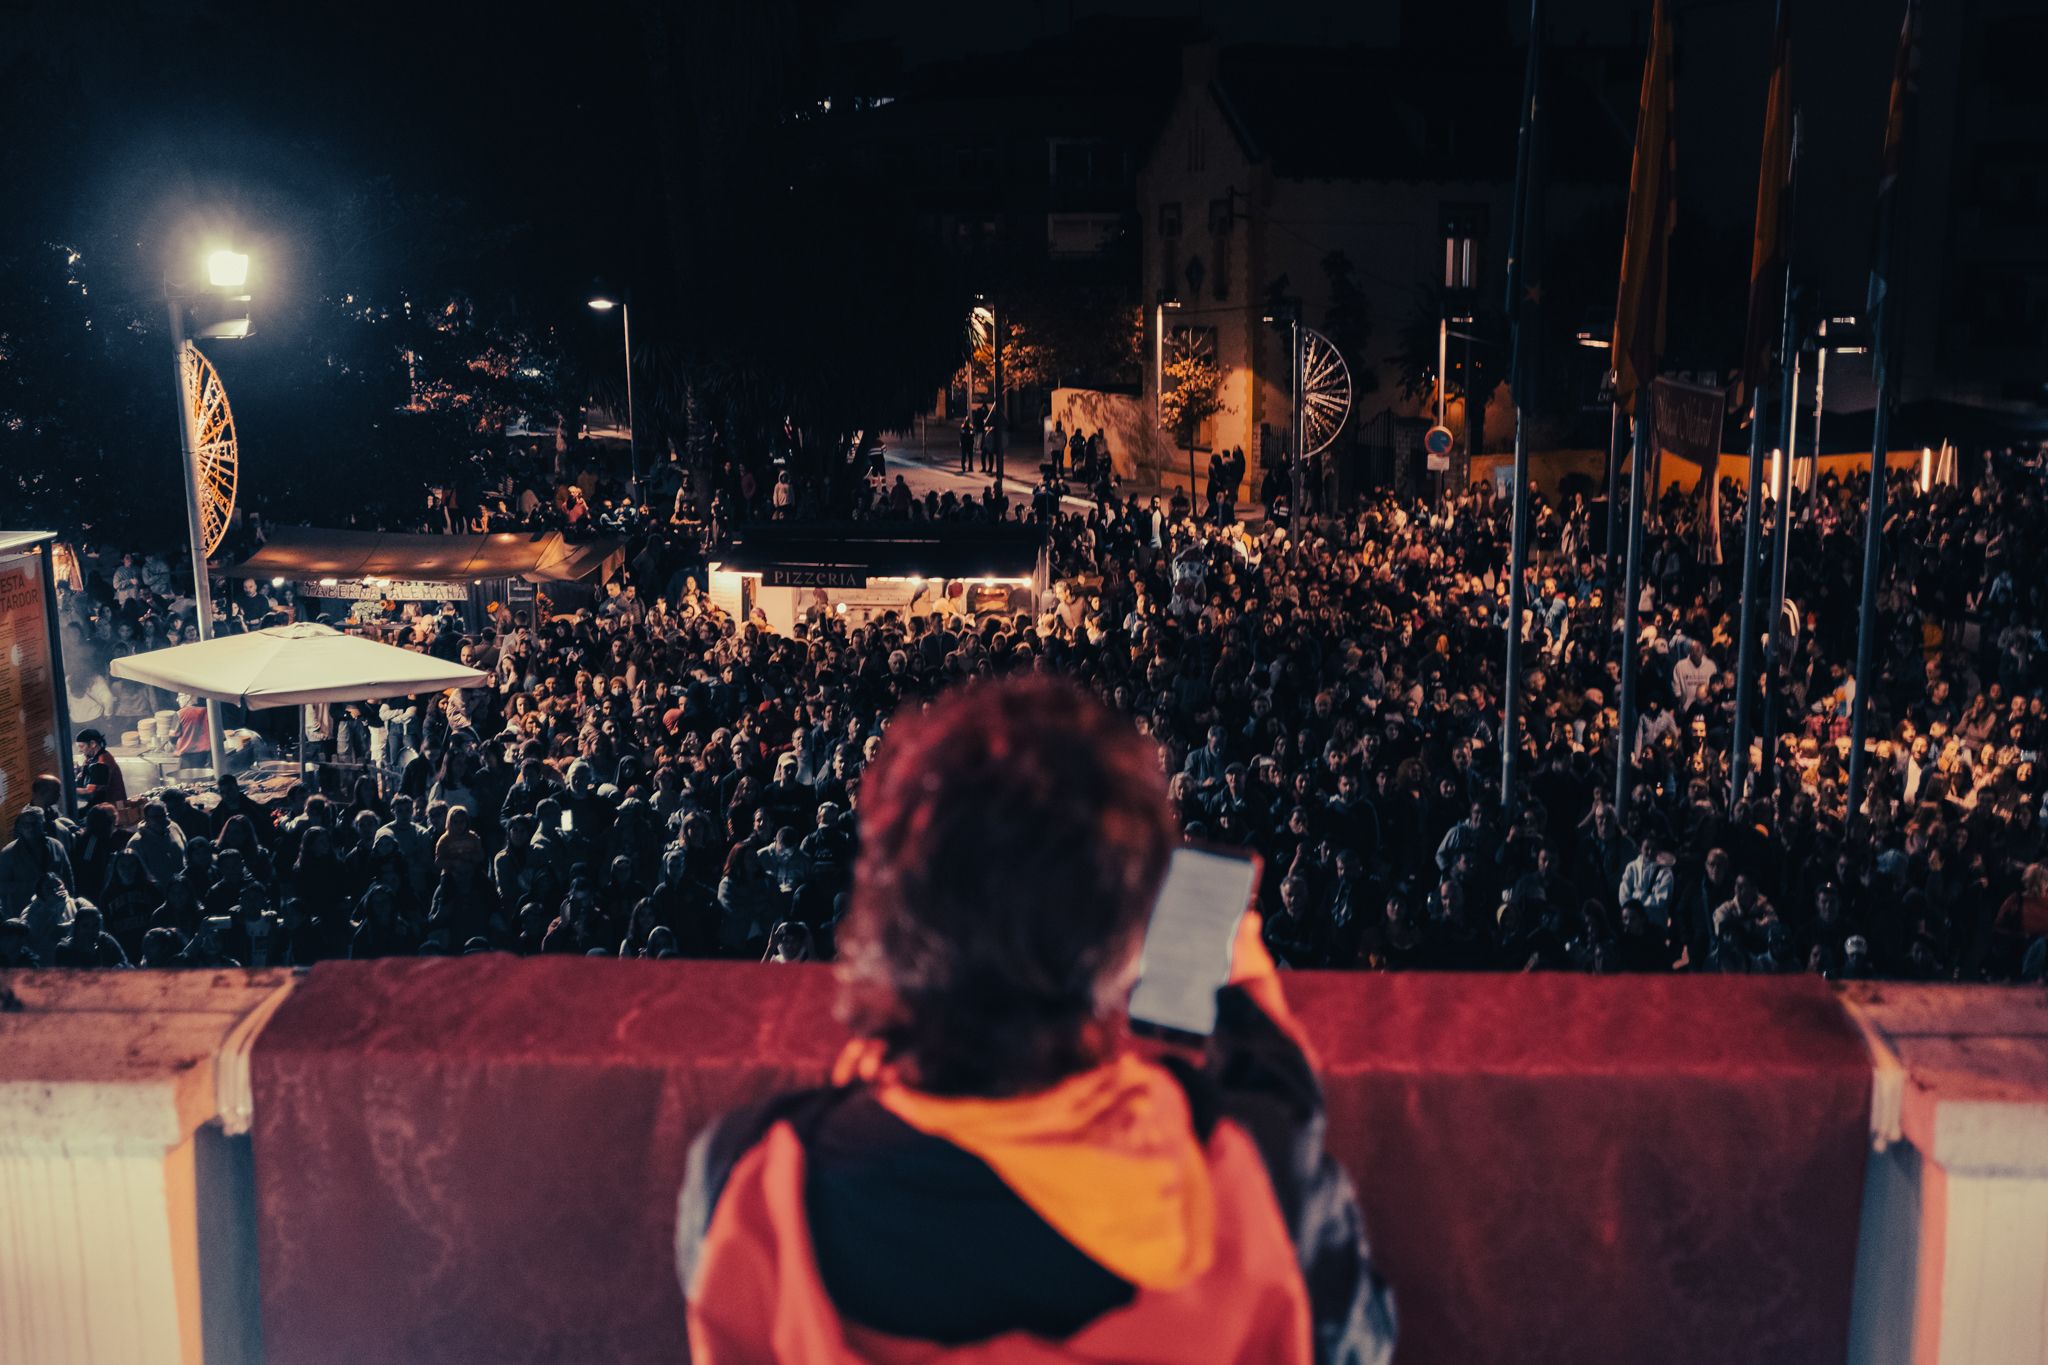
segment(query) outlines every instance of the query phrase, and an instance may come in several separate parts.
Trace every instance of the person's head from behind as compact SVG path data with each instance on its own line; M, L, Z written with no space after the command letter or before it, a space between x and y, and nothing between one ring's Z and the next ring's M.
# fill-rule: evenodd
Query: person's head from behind
M169 928L159 927L148 930L143 936L140 955L140 964L145 967L172 964L183 951L184 944L177 932Z
M1072 686L1043 676L962 689L892 727L862 791L862 840L839 958L843 1009L855 1029L880 1040L907 1083L931 1092L1000 1095L1043 1089L1102 1060L1113 1044L1147 920L1174 840L1172 814L1155 750L1130 724Z

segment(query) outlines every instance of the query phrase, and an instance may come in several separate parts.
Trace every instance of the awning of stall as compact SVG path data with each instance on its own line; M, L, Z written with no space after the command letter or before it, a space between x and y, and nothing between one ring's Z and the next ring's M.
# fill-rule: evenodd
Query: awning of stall
M379 578L427 582L519 577L533 583L578 581L617 567L624 557L620 542L606 538L573 543L557 532L438 535L351 531L320 528L288 527L273 530L263 547L232 570L235 577L291 577L304 580Z
M935 579L1028 579L1036 568L1041 535L1032 527L942 523L772 523L736 527L710 557L722 570L789 578L793 587L816 575L820 586L868 578L915 577Z

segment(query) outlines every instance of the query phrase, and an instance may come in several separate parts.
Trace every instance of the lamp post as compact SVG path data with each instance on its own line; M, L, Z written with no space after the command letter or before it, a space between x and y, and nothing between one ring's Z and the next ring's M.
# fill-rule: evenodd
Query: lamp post
M1290 513L1296 527L1302 526L1306 516L1306 460L1303 392L1304 371L1299 310L1291 310L1288 318L1290 353L1290 460L1293 472Z
M1005 477L1005 451L1003 330L999 305L991 295L976 292L973 316L977 328L986 315L991 348L991 410L987 434L994 446L992 466L997 488L1001 490ZM971 412L973 394L972 355L968 367L968 404Z
M1154 353L1155 402L1154 425L1159 426L1161 419L1161 405L1163 398L1163 382L1165 317L1168 310L1179 311L1183 306L1178 298L1160 297L1155 306Z
M1288 304L1262 315L1262 321L1270 325L1284 325L1288 328L1289 346L1288 368L1289 378L1289 429L1288 454L1291 476L1289 489L1290 545L1299 545L1299 532L1305 513L1303 502L1305 491L1305 442L1303 438L1303 362L1299 305Z
M629 457L636 498L640 495L641 472L637 451L637 425L634 412L632 352L630 337L630 295L622 295L616 299L605 293L598 293L588 299L588 305L593 311L608 312L616 306L621 313L625 367L626 393L628 403Z
M1821 446L1821 431L1825 394L1826 360L1830 351L1843 354L1861 355L1869 352L1869 346L1851 341L1830 343L1830 329L1856 328L1860 321L1855 315L1821 319L1816 332L1816 376L1812 434L1811 468L1807 493L1809 504L1817 492Z
M213 638L214 613L202 508L203 495L196 437L197 418L190 379L192 362L184 315L192 296L167 285L166 297L171 339L189 546L193 567L196 632L202 642ZM204 264L207 288L233 298L247 299L240 291L247 285L249 256L222 248L209 254ZM217 781L227 769L219 701L205 699L210 763ZM206 334L227 337L247 336L246 320L240 326L228 325L206 330Z

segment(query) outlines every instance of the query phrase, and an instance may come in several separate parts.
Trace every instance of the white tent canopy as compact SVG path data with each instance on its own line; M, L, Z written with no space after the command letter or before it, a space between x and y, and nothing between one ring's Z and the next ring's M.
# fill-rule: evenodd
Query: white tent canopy
M302 623L231 635L115 659L109 669L116 677L256 709L333 702L360 701L483 685L488 675L470 667L344 633L322 624Z

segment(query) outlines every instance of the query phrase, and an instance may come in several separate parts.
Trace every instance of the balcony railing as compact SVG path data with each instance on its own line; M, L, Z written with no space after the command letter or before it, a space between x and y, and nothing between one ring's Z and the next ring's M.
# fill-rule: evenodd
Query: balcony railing
M828 971L805 967L480 958L328 964L297 980L284 973L14 973L0 1012L0 1362L674 1361L686 1355L670 1249L682 1161L691 1134L728 1105L820 1077L840 1041ZM2042 1361L2048 1265L2048 998L2033 990L1882 986L1835 992L1809 979L1303 974L1285 980L1325 1078L1331 1149L1358 1179L1378 1262L1397 1289L1404 1361Z

